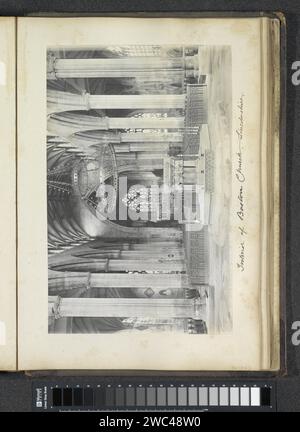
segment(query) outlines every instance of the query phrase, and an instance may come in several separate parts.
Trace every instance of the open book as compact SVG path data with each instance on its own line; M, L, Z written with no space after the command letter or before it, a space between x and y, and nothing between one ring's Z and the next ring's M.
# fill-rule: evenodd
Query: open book
M0 192L1 204L0 368L4 370L89 369L201 371L205 370L244 371L279 370L279 314L280 126L280 20L274 17L218 18L0 18L1 176Z

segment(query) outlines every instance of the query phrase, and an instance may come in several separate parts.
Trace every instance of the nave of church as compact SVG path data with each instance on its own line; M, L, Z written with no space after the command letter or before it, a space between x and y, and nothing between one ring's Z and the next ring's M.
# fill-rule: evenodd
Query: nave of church
M124 47L107 47L96 50L49 50L47 60L47 103L48 107L47 132L48 241L49 267L49 331L56 333L110 333L124 331L177 331L191 333L204 333L213 330L213 288L209 284L209 238L208 231L211 196L213 192L213 159L207 127L207 75L199 70L199 47L128 46ZM190 191L192 218L183 213L184 203L171 192L169 207L164 207L161 195L153 196L153 186L159 191L166 187L171 191ZM178 205L181 211L178 218Z

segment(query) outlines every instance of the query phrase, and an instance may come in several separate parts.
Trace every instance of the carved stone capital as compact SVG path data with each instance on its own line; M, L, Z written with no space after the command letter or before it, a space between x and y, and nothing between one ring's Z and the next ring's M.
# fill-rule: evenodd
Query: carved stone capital
M55 320L60 318L60 309L61 297L59 296L49 296L48 299L48 316Z
M188 78L198 78L199 76L199 62L198 55L194 55L192 56L186 56L185 59L185 77Z
M56 62L56 57L51 53L47 55L47 79L51 79L53 80L57 79L56 74L56 70L55 66Z
M206 299L202 299L198 297L193 299L194 301L194 319L203 319L206 311L205 312L206 306Z
M90 93L89 93L85 91L82 94L82 99L86 109L88 112L91 108L90 103Z

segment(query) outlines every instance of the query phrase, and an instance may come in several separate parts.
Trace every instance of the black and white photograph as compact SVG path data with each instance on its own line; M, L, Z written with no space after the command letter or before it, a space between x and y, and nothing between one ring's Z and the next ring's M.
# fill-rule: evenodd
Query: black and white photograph
M229 333L232 329L232 296L230 280L230 221L232 169L232 67L230 46L200 45L179 46L167 45L100 45L96 47L49 47L47 51L47 140L45 144L47 156L48 277L48 333L80 333L179 332L194 335Z

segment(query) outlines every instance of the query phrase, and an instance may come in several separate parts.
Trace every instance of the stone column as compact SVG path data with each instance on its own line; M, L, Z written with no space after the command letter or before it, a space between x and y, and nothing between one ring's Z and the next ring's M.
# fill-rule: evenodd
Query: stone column
M131 299L125 298L64 298L51 296L49 299L48 309L49 317L55 319L67 317L116 317L120 318L131 317L141 317L156 318L160 319L165 318L184 318L205 319L205 305L201 299L153 299L135 298Z
M163 273L169 273L171 272L186 273L186 266L183 260L144 259L139 260L121 259L98 259L90 262L82 267L80 261L75 257L67 257L62 259L57 263L53 263L50 267L52 270L63 271L68 271L75 272L83 269L90 273L103 272L113 273L118 272L130 272L155 271Z
M55 113L65 111L89 110L94 109L129 109L133 110L144 109L184 109L185 105L185 94L162 94L154 95L150 94L136 95L92 95L88 93L76 94L62 91L48 90L47 95L48 113Z
M48 132L62 137L67 138L76 133L80 133L88 131L96 130L123 129L170 129L168 128L180 129L184 128L184 117L151 118L121 117L115 117L115 118L91 116L74 113L62 113L49 115L47 124Z
M142 79L149 79L149 75L159 79L162 73L162 78L168 75L176 74L184 70L184 58L167 58L150 56L144 57L100 58L74 59L63 59L57 58L50 54L47 59L47 79L67 78L127 78L134 77Z
M49 289L54 291L57 290L65 290L86 287L86 289L91 288L158 288L165 289L174 288L178 289L183 288L189 288L188 276L184 274L177 274L139 273L99 273L77 272L66 272L49 270Z
M179 146L183 140L183 133L178 132L151 131L143 132L123 132L121 133L116 130L114 131L101 131L101 132L90 130L79 132L72 136L72 143L83 143L92 145L97 144L105 143L125 145L133 143L140 145L148 143L150 145L158 145L166 143L171 144L178 143ZM56 141L49 137L48 142L51 143L55 143ZM68 113L57 114L60 118ZM65 138L60 138L61 143ZM73 113L70 115L78 115ZM52 115L51 118L56 115Z
M162 132L156 133L130 132L125 133L120 133L120 143L129 143L134 142L141 143L152 142L150 143L159 142L157 143L166 142L168 143L173 142L182 142L183 138L182 133L178 132Z
M161 154L165 154L169 149L169 143L165 142L151 142L145 141L147 142L121 143L123 144L114 144L114 149L116 153L120 153L141 152L153 152Z
M127 117L118 117L116 118L109 118L109 129L184 129L184 117L163 117L159 118Z
M183 260L174 260L152 259L135 260L125 259L113 259L107 261L107 268L109 272L132 271L158 271L168 273L172 271L179 272L186 272L186 266Z
M136 273L124 274L117 273L113 274L104 273L100 274L91 274L90 282L93 287L102 288L100 287L114 288L145 288L149 287L156 288L187 288L189 287L187 275L179 274Z

